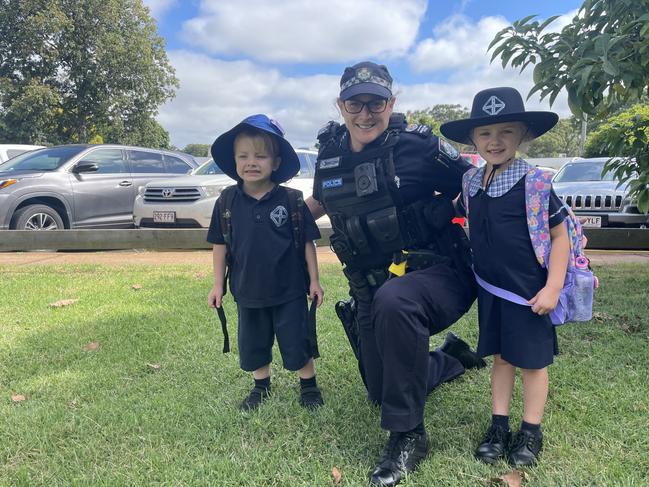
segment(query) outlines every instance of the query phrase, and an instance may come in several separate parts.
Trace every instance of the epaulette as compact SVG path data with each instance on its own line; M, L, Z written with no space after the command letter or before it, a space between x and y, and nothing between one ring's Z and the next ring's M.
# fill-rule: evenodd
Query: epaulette
M430 136L432 132L431 128L428 125L411 123L406 126L404 130L405 132L415 134L425 138Z

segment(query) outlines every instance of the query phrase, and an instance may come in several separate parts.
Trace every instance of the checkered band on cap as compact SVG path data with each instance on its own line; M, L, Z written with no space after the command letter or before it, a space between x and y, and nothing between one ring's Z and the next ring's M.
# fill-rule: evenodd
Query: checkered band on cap
M377 84L386 88L389 90L391 89L391 81L385 79L377 75L371 73L369 69L364 67L356 70L355 74L353 77L341 84L341 91L360 83L372 83Z

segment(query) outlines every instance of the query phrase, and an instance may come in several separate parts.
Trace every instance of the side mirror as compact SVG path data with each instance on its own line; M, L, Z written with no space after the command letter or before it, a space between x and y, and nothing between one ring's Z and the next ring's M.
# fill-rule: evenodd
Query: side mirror
M98 166L96 163L89 161L81 161L76 164L72 170L72 172L77 174L82 173L95 172L98 170Z

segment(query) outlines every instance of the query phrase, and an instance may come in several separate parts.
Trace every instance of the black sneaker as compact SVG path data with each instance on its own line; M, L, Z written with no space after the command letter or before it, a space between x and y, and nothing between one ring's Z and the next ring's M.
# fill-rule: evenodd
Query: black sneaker
M427 456L429 449L428 437L426 433L404 432L406 433L391 432L387 443L378 464L370 475L369 483L374 486L389 487L395 486L404 478L415 470L423 459Z
M521 467L532 466L536 464L539 455L542 449L542 432L535 433L527 430L520 430L516 435L511 445L508 460L510 464L515 467Z
M499 460L505 458L508 445L511 440L511 430L505 430L503 427L492 424L487 431L483 440L477 448L475 452L475 457L484 462L490 464L494 464Z
M315 409L319 407L324 405L324 401L322 397L320 389L316 386L309 386L307 387L302 387L300 391L300 405L305 408L310 409Z
M462 363L465 369L478 368L486 367L486 362L473 351L471 349L469 345L458 337L453 332L448 332L444 342L440 348L441 351L455 358Z
M269 397L270 391L268 388L261 387L256 385L251 391L247 397L243 400L239 407L240 410L245 411L249 411L253 410L257 408Z

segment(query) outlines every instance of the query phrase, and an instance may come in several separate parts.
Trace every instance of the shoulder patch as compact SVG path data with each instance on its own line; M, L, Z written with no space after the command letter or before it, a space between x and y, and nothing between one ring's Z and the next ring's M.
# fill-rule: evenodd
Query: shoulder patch
M429 126L421 124L409 124L405 127L404 131L410 133L417 134L423 137L428 137L431 133L431 129Z
M443 138L439 136L439 152L445 154L450 159L455 160L459 159L460 155L459 151L451 144Z

